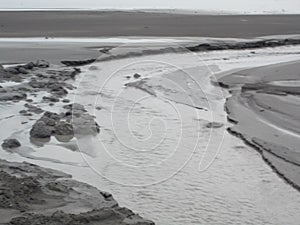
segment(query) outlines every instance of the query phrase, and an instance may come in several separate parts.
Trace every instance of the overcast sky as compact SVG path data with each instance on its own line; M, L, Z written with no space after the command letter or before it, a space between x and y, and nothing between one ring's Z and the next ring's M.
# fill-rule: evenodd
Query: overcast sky
M284 10L290 12L300 13L300 0L0 0L0 8L103 8L115 8L119 9L138 8L167 8L190 9L206 10L229 11L248 11L246 12L280 11Z

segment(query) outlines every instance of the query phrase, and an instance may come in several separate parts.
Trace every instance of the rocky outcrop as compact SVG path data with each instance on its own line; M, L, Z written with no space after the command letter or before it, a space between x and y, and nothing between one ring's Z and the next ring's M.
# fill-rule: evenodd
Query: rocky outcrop
M47 111L43 115L33 126L30 132L31 138L50 138L51 136L55 136L61 138L58 136L63 136L68 139L72 139L76 135L97 135L100 131L100 127L95 120L95 118L89 114L88 114L83 105L78 104L74 103L74 104L65 105L64 108L66 112L59 114Z
M70 175L55 170L47 169L28 163L14 163L0 160L0 215L6 215L0 217L0 224L7 225L76 225L150 225L154 225L154 223L144 219L127 208L120 207L111 195L87 184L72 180Z
M4 87L0 87L0 101L16 101L25 100L29 94L34 94L40 91L44 91L48 92L51 96L44 96L43 100L46 102L59 102L61 98L65 97L68 93L68 90L72 90L75 88L70 84L66 81L74 79L76 75L80 73L80 70L76 68L65 68L63 69L54 67L50 67L49 63L45 61L41 60L34 63L29 63L24 65L20 65L6 68L0 67L0 81L8 81L21 82L26 79L29 82L24 82L18 85L18 84L12 86Z

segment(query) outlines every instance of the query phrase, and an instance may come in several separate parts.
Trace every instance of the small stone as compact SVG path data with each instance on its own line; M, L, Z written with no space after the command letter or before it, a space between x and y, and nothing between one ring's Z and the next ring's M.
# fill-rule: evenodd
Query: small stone
M24 101L29 102L30 102L30 103L34 101L31 99L27 99Z
M135 73L133 77L136 79L140 78L142 76L140 74L136 73Z
M96 66L90 66L89 69L90 71L94 71L100 69Z
M43 99L44 101L51 102L59 102L59 99L55 97L52 96L48 97L44 96Z
M205 126L208 128L220 128L224 126L224 124L217 122L210 122Z
M68 99L63 99L62 102L65 103L69 103L71 101Z

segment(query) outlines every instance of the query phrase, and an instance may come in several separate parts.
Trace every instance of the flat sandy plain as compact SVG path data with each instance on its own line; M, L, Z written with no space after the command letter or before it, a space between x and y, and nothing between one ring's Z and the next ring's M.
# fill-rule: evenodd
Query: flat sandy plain
M250 16L244 15L192 15L157 13L133 12L115 11L117 12L94 11L34 11L14 12L2 11L0 14L0 37L87 37L126 36L172 36L181 37L185 36L198 37L224 37L247 38L270 35L296 34L300 34L300 15L254 15Z

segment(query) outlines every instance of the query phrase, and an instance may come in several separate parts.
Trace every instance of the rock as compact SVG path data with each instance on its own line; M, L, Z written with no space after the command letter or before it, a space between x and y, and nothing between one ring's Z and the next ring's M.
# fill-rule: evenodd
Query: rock
M21 110L19 113L23 116L32 116L32 113L29 113L29 112L25 110Z
M24 64L24 68L28 70L32 70L34 68L34 64L35 63L31 62L29 63L25 65Z
M19 72L19 73L26 74L28 74L28 71L23 67L19 67L17 68Z
M81 73L81 69L79 68L74 68L74 71L78 73Z
M49 96L51 97L44 96L43 99L44 101L49 102L59 102L59 98L53 97L55 96Z
M0 101L17 101L21 100L26 99L27 95L25 93L15 92L6 92L4 93L0 93Z
M21 146L20 142L16 139L5 139L3 143L2 144L3 149L11 149L16 148Z
M46 116L44 116L40 118L39 121L43 121L46 125L51 126L55 126L57 121L53 119Z
M20 73L19 72L15 67L8 67L6 70L8 73L16 75Z
M44 110L43 110L40 108L27 103L24 105L27 109L28 107L28 112L32 112L37 114L41 114Z
M72 125L63 121L58 122L55 126L54 131L55 135L60 135L73 136L74 134Z
M61 119L61 116L56 113L50 112L48 111L44 113L44 116L55 120L58 121Z
M41 88L39 89L44 88L46 87L46 83L44 82L39 82L34 78L33 80L32 78L30 82L29 80L29 85L33 88Z
M72 119L73 119L72 124L74 129L74 133L80 135L95 135L99 133L100 131L100 127L94 119L94 117L86 113L82 114L73 116Z
M68 99L63 99L62 102L65 103L69 103L71 101Z
M34 138L50 138L52 134L52 129L43 121L40 120L35 123L30 131L30 136Z
M141 75L137 73L136 73L132 76L136 79L137 79L141 77Z
M71 104L63 106L64 110L65 109L71 110L78 111L86 112L85 108L83 108L85 107L77 103L72 103L74 104Z
M217 122L208 122L210 123L206 124L206 127L209 128L220 128L224 126L224 124Z
M71 61L61 61L61 63L67 66L81 66L85 65L90 64L96 61L96 59L89 59L87 60L81 60L75 61L77 60Z
M100 69L96 66L90 66L89 69L91 71L99 70Z
M21 114L27 113L27 111L26 110L22 110L18 112Z
M62 87L60 86L58 86L53 88L49 91L52 93L52 94L60 96L64 96L64 95L68 94L68 91Z
M49 63L44 60L38 60L35 64L36 67L43 68L48 68L49 67Z
M60 76L63 77L68 78L66 79L70 78L74 79L76 75L80 73L81 71L75 68L76 69L70 70L65 70L60 72Z
M66 105L63 108L70 110L65 113L65 119L68 121L72 121L72 123L73 129L75 134L82 135L95 135L99 133L100 131L100 127L96 122L94 116L88 114L86 109L81 105L77 103Z

